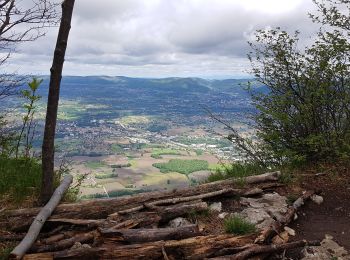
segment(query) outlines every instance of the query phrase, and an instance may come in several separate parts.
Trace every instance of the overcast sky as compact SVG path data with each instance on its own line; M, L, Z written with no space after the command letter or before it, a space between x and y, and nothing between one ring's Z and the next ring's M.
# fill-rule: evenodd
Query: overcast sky
M305 39L316 29L306 14L314 8L311 0L97 0L76 0L73 23L70 35L64 68L64 75L106 75L115 76L120 75L136 77L162 77L175 76L186 77L193 76L209 78L237 78L246 77L249 66L246 55L250 51L247 43L256 29L280 26L283 29L291 31L297 29L303 32ZM48 74L51 63L58 28L49 28L46 36L35 42L23 44L12 58L9 70L15 70L19 73L42 74Z

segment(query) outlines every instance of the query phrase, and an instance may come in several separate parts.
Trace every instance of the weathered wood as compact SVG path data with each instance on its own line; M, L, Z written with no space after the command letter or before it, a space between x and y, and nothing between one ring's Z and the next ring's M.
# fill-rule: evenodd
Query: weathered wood
M69 204L62 204L57 207L54 212L52 218L97 219L101 219L106 218L117 210L120 211L126 210L153 202L157 200L169 199L177 197L185 197L194 196L205 193L208 193L233 187L237 179L227 179L229 180L218 181L197 186L165 192L152 192L131 196L127 196L119 198L99 199ZM0 226L0 228L7 228L11 230L19 231L27 229L31 222L31 218L35 216L40 210L40 208L28 208L30 209L10 210L0 213L0 223L7 223L6 227ZM279 172L274 172L261 175L246 177L243 181L248 184L264 183L278 180ZM240 190L242 194L250 188Z
M200 236L201 234L197 225L190 225L176 228L167 228L145 229L115 229L111 228L107 229L99 229L100 235L104 238L106 238L111 241L120 241L130 243L140 243L157 241L164 240L178 240L196 236Z
M94 232L83 233L77 234L74 236L67 239L56 241L54 243L45 245L34 246L29 250L32 252L50 252L57 251L69 248L71 247L77 242L83 243L93 241L96 235L97 235L96 231L92 231Z
M309 242L305 240L300 240L302 241L297 241L288 243L275 245L276 244L266 245L253 245L246 249L236 254L219 257L212 258L210 259L221 260L242 260L251 259L252 256L263 254L269 254L276 253L295 248L307 246L319 246L321 242L317 241L311 241Z
M284 216L280 219L273 222L271 226L261 232L259 236L256 238L255 243L263 243L267 241L282 230L284 226L289 224L293 219L296 212L305 202L308 199L316 192L312 191L306 191L305 193L294 202L292 206L290 206Z
M178 217L185 216L192 212L201 212L209 209L207 202L194 201L193 203L185 204L178 204L171 206L163 207L156 209L161 218L160 222L167 222L173 219Z
M213 256L217 250L223 248L241 247L246 244L252 243L253 238L250 236L245 236L237 237L230 235L212 235L208 236L200 236L181 240L159 241L139 244L125 245L116 247L112 244L104 244L97 248L86 248L38 254L32 254L26 255L24 259L28 260L37 259L117 259L123 259L127 260L132 259L163 259L163 252L165 251L169 259L202 259Z
M28 231L28 232L24 238L20 243L20 244L15 247L11 253L11 257L21 259L23 256L29 249L33 244L37 238L45 222L51 215L54 210L59 203L64 194L73 180L73 177L70 175L66 175L59 187L55 191L53 195L49 201L42 209L34 220Z
M160 200L148 203L129 209L117 212L119 214L126 214L134 212L141 210L145 208L153 208L156 206L162 205L175 204L183 202L187 202L197 200L215 197L221 195L237 195L241 193L241 190L234 189L230 188L232 189L225 189L197 195L185 197L178 197Z
M97 227L106 223L107 221L104 219L97 220L85 219L70 219L59 218L55 219L50 219L46 222L50 223L54 223L71 225L84 226L91 227L89 228Z

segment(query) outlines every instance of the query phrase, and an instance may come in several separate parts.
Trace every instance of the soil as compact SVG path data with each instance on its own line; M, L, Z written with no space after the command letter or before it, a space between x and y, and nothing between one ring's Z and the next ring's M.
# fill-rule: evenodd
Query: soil
M350 252L350 173L348 168L344 168L332 171L328 171L324 175L318 176L314 174L307 174L303 175L299 182L298 186L304 190L314 190L319 191L321 196L324 198L324 202L319 205L313 202L307 202L298 212L298 219L290 224L290 227L294 229L297 235L292 240L299 240L303 239L310 240L321 240L325 238L325 234L331 235L334 239L333 240ZM300 250L295 250L288 252L287 256L293 259L301 259Z

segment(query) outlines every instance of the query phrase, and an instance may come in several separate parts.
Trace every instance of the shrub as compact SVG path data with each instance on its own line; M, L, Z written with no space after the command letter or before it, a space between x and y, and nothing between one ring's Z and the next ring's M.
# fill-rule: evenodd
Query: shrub
M350 158L350 118L349 109L350 93L349 89L350 83L350 66L348 66L348 58L350 54L350 42L338 31L320 34L318 39L310 46L303 49L298 48L299 32L292 35L279 29L257 32L255 44L251 44L252 50L250 57L253 73L257 81L266 86L266 91L252 94L253 102L257 110L255 118L257 134L261 142L261 146L272 153L273 159L279 163L284 162L300 162L326 160L332 160L336 158Z
M17 203L21 202L28 197L37 196L39 193L41 185L41 178L42 174L41 165L36 159L28 158L17 158L19 159L4 157L0 157L0 195L3 196L8 195L10 202Z
M256 229L255 225L254 225L249 222L238 216L232 216L224 220L224 226L225 232L237 235L243 235L251 233L253 233L257 230Z

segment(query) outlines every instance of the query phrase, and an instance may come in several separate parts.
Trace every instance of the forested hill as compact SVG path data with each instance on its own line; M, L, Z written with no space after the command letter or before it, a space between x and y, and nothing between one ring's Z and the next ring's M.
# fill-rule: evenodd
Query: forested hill
M154 92L163 93L169 95L186 95L190 93L206 93L214 91L219 92L224 92L237 95L244 97L248 95L248 94L245 88L249 80L247 79L235 79L213 80L198 78L181 78L177 77L163 78L133 78L121 76L112 77L104 76L65 76L62 80L61 94L65 97L71 97L83 95L95 95L95 97L104 96L113 96L118 91L123 90L128 91L136 90L139 92ZM43 76L44 82L41 94L44 94L47 89L49 80L48 76ZM261 84L258 84L253 81L253 85L260 89Z

